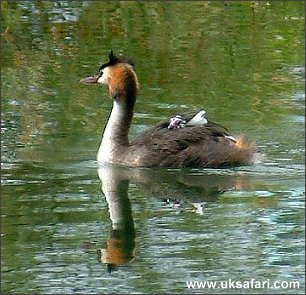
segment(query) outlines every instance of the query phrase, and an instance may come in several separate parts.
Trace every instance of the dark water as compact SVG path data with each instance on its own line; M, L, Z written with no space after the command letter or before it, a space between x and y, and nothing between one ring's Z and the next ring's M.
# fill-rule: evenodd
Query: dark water
M304 1L248 2L139 2L20 2L2 3L1 74L2 109L1 116L2 180L1 195L1 289L3 293L185 293L304 293L304 174L304 105L305 101L304 28ZM141 88L131 132L132 136L144 128L180 111L205 109L211 118L228 127L232 134L243 134L256 142L265 157L261 162L253 166L220 170L206 169L199 170L135 169L99 167L95 161L101 136L111 105L106 89L99 87L86 87L77 83L80 79L95 72L111 50L134 57ZM188 289L185 281L270 281L299 282L299 288L225 289Z

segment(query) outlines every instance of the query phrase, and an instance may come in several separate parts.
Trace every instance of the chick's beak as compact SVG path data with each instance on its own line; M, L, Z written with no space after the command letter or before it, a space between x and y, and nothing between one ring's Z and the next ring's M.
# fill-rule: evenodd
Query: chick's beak
M91 77L87 77L80 80L79 82L83 84L93 84L97 83L98 77L96 76L89 76Z

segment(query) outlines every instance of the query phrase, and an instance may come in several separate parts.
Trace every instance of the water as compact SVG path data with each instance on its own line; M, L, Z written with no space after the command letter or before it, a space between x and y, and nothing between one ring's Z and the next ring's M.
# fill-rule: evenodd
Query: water
M304 105L305 101L304 30L304 2L298 2L171 2L167 3L105 2L29 2L1 3L3 17L2 30L8 29L2 37L1 50L2 85L1 144L2 151L1 234L1 288L3 293L86 293L90 294L105 293L241 293L241 289L188 289L185 281L271 281L299 282L300 289L242 289L246 293L304 293ZM227 127L233 135L242 133L256 142L265 158L257 165L227 169L126 169L113 167L99 167L95 161L98 146L111 104L106 88L86 87L77 83L80 79L96 72L111 48L116 52L134 57L141 87L130 136L175 113L204 108L212 119Z

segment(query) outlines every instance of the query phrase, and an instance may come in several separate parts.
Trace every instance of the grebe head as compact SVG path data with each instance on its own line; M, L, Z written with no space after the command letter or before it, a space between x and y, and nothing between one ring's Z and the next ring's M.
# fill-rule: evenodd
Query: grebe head
M80 80L80 83L87 84L104 84L108 86L111 98L115 99L120 100L124 98L127 99L135 98L137 93L138 85L138 80L136 75L134 71L134 65L133 60L122 57L114 56L112 49L109 55L109 61L101 65L97 74Z

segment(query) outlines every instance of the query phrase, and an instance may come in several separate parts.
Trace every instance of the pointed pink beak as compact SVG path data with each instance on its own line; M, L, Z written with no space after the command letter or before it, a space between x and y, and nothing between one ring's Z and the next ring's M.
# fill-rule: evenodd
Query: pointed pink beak
M91 77L87 77L80 80L79 82L83 84L93 84L97 83L98 77L96 76L89 76Z

